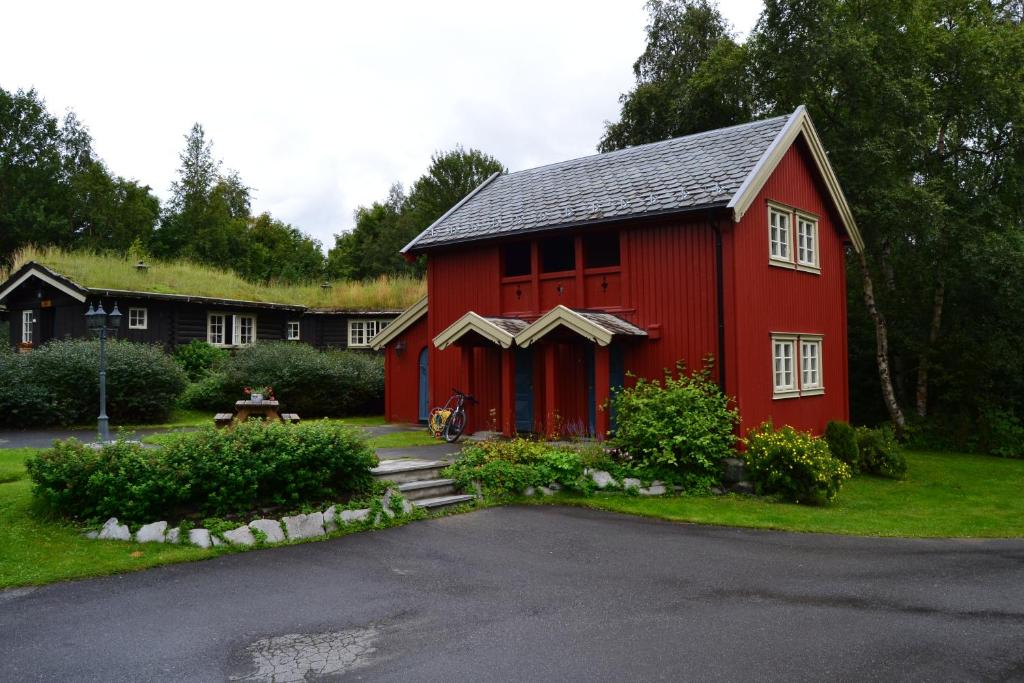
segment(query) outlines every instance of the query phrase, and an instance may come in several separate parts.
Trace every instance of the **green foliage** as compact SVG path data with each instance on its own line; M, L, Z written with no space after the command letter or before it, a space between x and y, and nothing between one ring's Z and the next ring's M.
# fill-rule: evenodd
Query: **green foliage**
M860 457L860 465L861 471L875 475L899 479L903 478L908 470L906 460L891 428L885 426L878 428L859 427L856 431L857 444Z
M298 506L369 489L373 481L370 472L378 460L357 429L326 422L291 425L251 421L226 430L209 429L180 434L161 449L146 449L137 443L119 442L96 450L73 440L55 443L54 448L28 460L26 467L35 485L34 494L46 507L63 516L86 520L101 520L114 515L126 522L141 523L177 517L192 512L208 515L242 514L267 505Z
M980 426L981 436L981 449L985 452L996 456L1008 458L1024 458L1024 422L1011 411L1003 409L993 408L983 412Z
M216 347L204 341L198 340L193 340L189 344L178 346L173 353L174 360L181 366L191 382L196 382L206 377L224 361L229 355L227 351Z
M54 340L28 354L0 353L0 424L16 427L91 423L99 413L98 342L93 340ZM186 386L185 374L158 346L118 340L107 340L107 411L112 420L133 423L161 422L166 420L176 400Z
M823 436L828 444L832 456L844 462L850 469L852 474L857 474L860 470L860 457L855 428L843 421L830 421L827 425Z
M584 465L579 452L568 448L555 448L545 443L518 438L507 441L488 441L467 446L456 461L444 470L444 476L452 478L465 490L472 490L473 483L478 481L484 494L492 498L503 499L519 495L529 486L537 487L557 483L565 487L588 489L588 481L583 476Z
M617 426L610 443L623 452L633 465L655 471L661 470L703 477L718 477L720 459L732 455L736 440L734 430L738 420L737 412L729 407L729 400L711 379L709 369L687 375L680 364L677 378L667 372L663 381L639 379L634 387L620 390L613 399L613 408L617 417Z
M745 458L749 474L759 493L776 494L791 502L817 504L833 501L846 480L852 476L847 465L831 455L826 441L787 426L775 430L769 422L749 434Z

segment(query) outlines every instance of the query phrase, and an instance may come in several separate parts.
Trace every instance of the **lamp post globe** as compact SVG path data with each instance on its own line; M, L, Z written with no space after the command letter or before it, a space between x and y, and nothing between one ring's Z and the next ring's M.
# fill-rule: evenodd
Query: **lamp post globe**
M106 341L108 330L116 335L122 315L117 306L116 301L109 316L100 301L95 308L90 304L85 315L87 328L99 338L99 388L100 410L98 418L98 438L101 443L106 443L110 441L109 430L109 419L106 413Z

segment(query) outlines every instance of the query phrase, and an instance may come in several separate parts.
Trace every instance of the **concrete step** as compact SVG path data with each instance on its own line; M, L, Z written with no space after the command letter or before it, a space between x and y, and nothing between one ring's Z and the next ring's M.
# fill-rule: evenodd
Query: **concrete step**
M380 480L387 480L398 484L440 478L440 472L451 463L447 460L395 459L397 460L381 460L378 466L371 471L374 478Z
M429 479L425 480L413 481L399 484L398 488L405 498L411 501L428 498L457 494L458 492L453 479Z
M432 510L448 506L463 504L475 500L475 496L467 494L458 494L429 498L425 498L411 501L417 507Z

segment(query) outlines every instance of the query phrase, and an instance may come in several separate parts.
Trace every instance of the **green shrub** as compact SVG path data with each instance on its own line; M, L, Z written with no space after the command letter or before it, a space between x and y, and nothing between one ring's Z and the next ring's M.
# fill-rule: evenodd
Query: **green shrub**
M860 458L860 465L861 471L871 474L893 478L903 478L907 470L906 460L892 431L888 426L876 428L859 427L856 431L857 442Z
M226 376L221 372L212 372L205 377L188 385L179 400L180 405L185 408L217 412L231 409L235 401L243 398L240 392L233 391L229 388Z
M27 354L3 354L0 358L0 424L15 426L74 424L94 421L99 411L98 342L94 340L55 340ZM159 422L166 419L186 383L185 374L158 346L110 339L107 343L107 412L112 421Z
M226 430L207 429L178 435L161 449L144 449L138 444L121 442L96 450L73 440L61 442L26 463L36 497L49 508L64 516L98 521L114 515L126 522L142 523L196 513L213 516L248 513L268 504L291 507L333 499L345 493L370 490L376 457L359 430L335 423L315 422L296 425L251 421Z
M852 475L860 472L860 458L855 429L844 421L830 421L827 425L823 436L829 446L831 454L846 464L850 468Z
M832 456L825 440L814 437L808 433L798 431L788 426L775 430L769 422L749 434L745 458L748 472L759 493L777 494L790 501L798 503L822 503L834 500L844 482L851 477L850 469L845 463Z
M229 357L229 353L204 341L194 340L188 344L177 347L173 354L173 358L182 368L191 382L200 381L212 372Z
M995 456L1007 458L1024 458L1024 421L1017 417L1013 411L999 408L990 408L983 411L979 420L980 446L982 451Z
M736 440L734 432L738 419L737 412L729 407L729 400L711 380L709 369L687 376L680 365L677 378L667 372L663 382L639 379L635 386L618 392L613 400L613 408L617 417L617 425L611 443L627 455L634 464L653 472L667 471L718 479L720 459L732 455Z
M583 461L579 452L569 448L556 448L544 443L519 438L507 441L493 441L476 443L464 448L458 460L445 470L445 476L452 478L464 489L471 490L474 481L479 481L483 494L500 499L518 495L529 486L538 487L556 483L569 488L586 489L589 483L583 476Z

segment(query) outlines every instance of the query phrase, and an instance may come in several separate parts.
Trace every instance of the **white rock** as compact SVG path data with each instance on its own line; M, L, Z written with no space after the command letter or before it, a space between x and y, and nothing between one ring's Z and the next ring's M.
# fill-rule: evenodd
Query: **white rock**
M536 495L536 490L534 486L529 486L523 491L523 495L527 497L532 497Z
M98 538L99 532L97 531L88 531L83 534L84 537L89 539L93 539L94 540Z
M381 499L382 508L385 515L390 518L394 518L396 513L392 510L391 505L392 498L394 494L392 489L388 489Z
M355 510L343 510L340 514L341 521L347 524L350 523L365 521L369 518L370 513L370 509L359 509Z
M617 486L617 482L608 471L593 470L589 472L589 477L593 480L598 489L603 489L609 486Z
M166 537L166 543L177 544L180 542L180 530L178 527L174 527L167 532Z
M226 541L233 545L251 546L256 544L256 540L249 526L244 525L223 534Z
M657 496L667 494L667 488L661 481L653 481L650 487L644 488L640 488L639 491L640 495L651 496Z
M641 480L634 478L624 478L622 483L623 489L627 490L632 489L639 489L641 486Z
M127 541L131 540L131 535L128 525L119 525L116 517L111 517L104 525L98 534L97 538L101 540L118 540Z
M543 486L539 488L539 489L543 496L551 496L555 494L555 491L548 487L543 487Z
M279 521L270 519L260 519L250 522L248 526L252 529L259 530L265 534L267 543L279 543L285 541L285 536Z
M310 538L325 535L323 513L321 512L316 512L307 515L303 514L283 518L288 538L292 540L304 538Z
M549 489L553 491L558 491L562 489L562 485L556 482L554 483L550 483L548 486Z
M188 538L189 542L202 548L210 548L212 544L211 534L206 528L191 529L188 534Z
M323 514L324 522L324 527L327 533L331 533L335 531L339 528L336 506L332 505L325 510Z
M411 513L415 508L413 504L407 499L403 498L402 503L402 510L404 515Z
M141 543L152 542L164 543L167 526L167 521L158 521L144 526L136 533L135 537L136 541Z
M216 547L224 545L224 541L216 535L211 535L212 546Z

